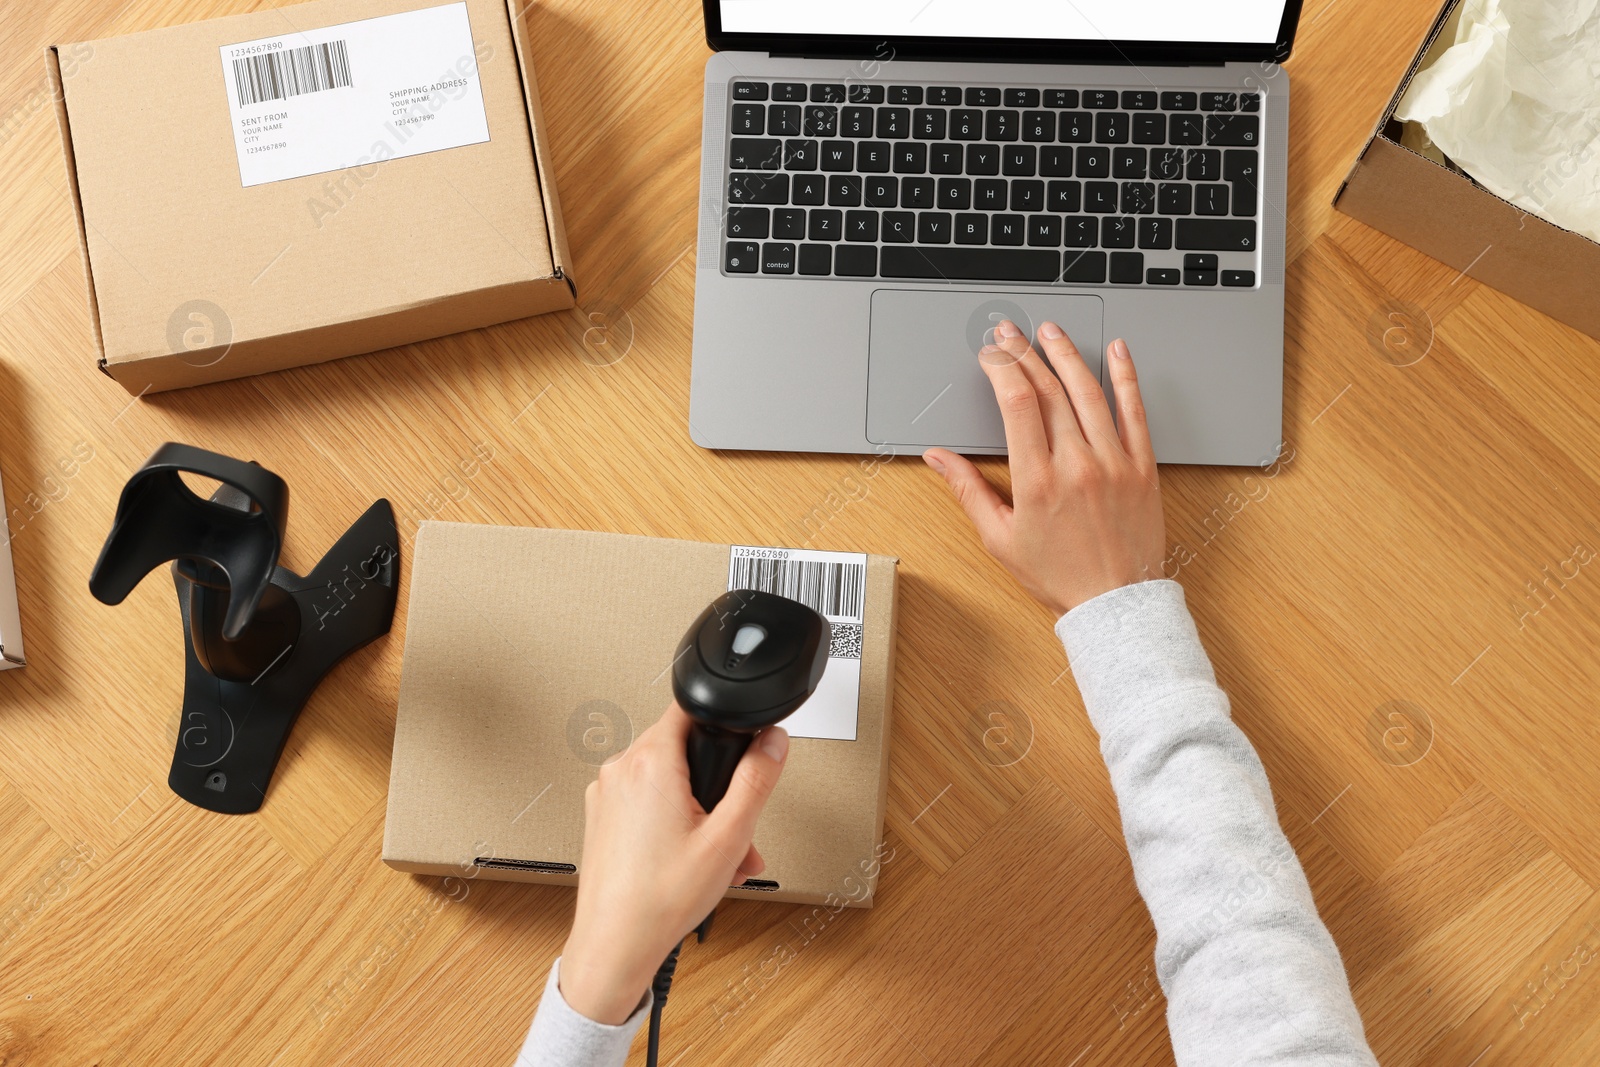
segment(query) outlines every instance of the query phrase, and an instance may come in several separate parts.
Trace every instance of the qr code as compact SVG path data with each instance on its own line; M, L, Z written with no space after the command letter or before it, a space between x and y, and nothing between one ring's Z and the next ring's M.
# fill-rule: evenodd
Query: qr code
M831 638L828 658L839 658L860 659L862 655L863 628L861 624L835 622L831 624Z

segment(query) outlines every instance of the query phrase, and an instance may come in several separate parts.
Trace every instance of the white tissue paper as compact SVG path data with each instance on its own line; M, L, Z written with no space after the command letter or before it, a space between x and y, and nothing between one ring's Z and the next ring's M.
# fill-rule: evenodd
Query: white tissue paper
M1394 114L1398 120L1422 124L1428 137L1447 157L1487 189L1530 213L1600 242L1600 0L1464 0L1454 43L1415 76Z

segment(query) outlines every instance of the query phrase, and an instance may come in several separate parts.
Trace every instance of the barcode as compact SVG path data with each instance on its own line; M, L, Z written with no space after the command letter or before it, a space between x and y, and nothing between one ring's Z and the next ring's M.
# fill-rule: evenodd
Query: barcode
M773 593L799 601L826 616L862 619L865 565L860 563L778 559L745 556L733 558L729 585L731 589L749 589Z
M327 43L262 54L233 60L238 99L241 106L352 85L345 40L336 40Z

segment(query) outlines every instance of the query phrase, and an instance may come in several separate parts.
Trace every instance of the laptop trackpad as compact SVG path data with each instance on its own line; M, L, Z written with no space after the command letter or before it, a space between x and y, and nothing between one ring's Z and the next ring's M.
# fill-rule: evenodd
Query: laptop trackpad
M1098 379L1102 373L1102 300L1097 296L1017 293L1001 296L991 292L879 290L873 294L870 332L867 437L874 443L922 448L936 445L954 449L1004 449L1003 424L993 390L979 363L977 352L993 339L992 331L1001 320L1011 319L1033 340L1039 324L1051 320L1064 328Z

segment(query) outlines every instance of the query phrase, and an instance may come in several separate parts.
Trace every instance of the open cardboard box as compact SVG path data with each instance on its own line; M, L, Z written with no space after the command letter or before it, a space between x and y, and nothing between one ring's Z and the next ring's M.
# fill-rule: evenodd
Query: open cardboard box
M236 378L377 350L573 306L575 293L537 88L524 39L522 0L314 0L308 3L47 49L46 57L81 246L98 366L134 394Z
M1600 338L1600 244L1535 216L1487 191L1464 176L1402 145L1402 124L1392 116L1415 75L1450 39L1462 0L1448 0L1392 96L1375 129L1332 202L1336 208L1510 296L1589 335Z

